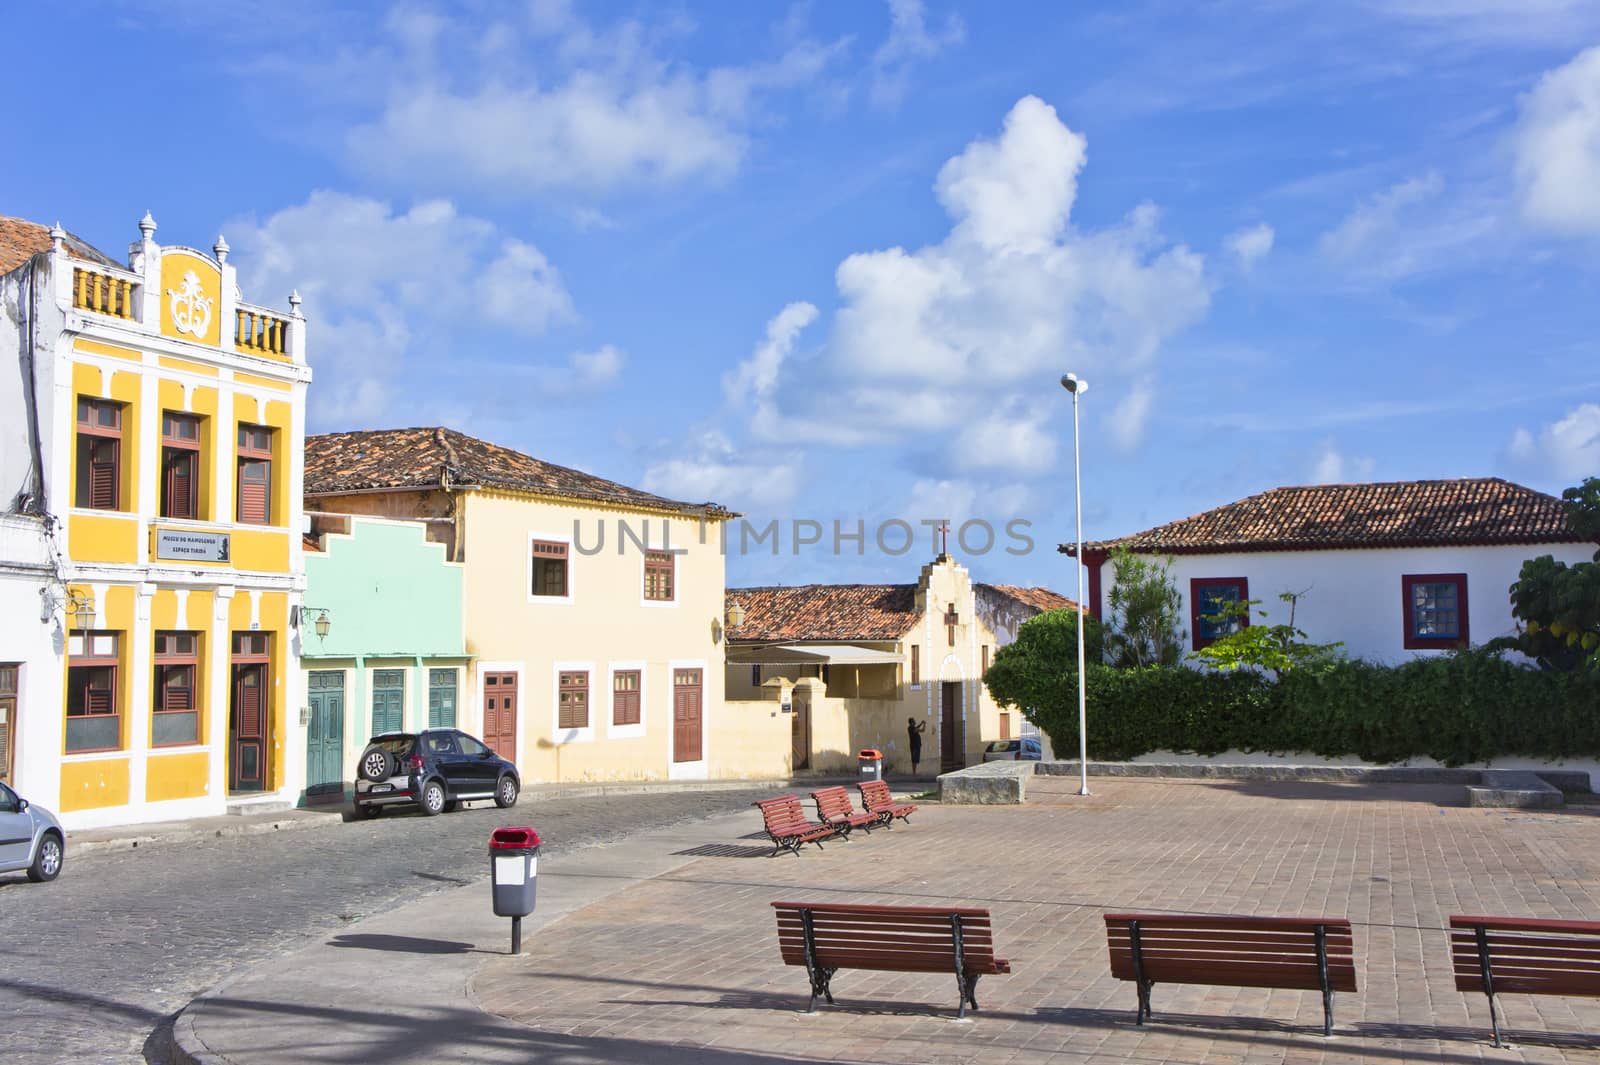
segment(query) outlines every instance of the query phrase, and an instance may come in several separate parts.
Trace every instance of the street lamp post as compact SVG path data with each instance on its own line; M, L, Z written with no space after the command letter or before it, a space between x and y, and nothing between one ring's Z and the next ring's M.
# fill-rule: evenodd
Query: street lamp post
M1078 604L1077 643L1079 701L1078 715L1080 758L1080 795L1090 795L1087 778L1085 636L1085 607L1083 569L1084 563L1083 552L1080 445L1079 436L1079 397L1088 390L1088 383L1069 372L1061 377L1061 385L1072 394L1074 442L1074 465L1076 532L1076 554L1075 559L1078 581L1077 600Z

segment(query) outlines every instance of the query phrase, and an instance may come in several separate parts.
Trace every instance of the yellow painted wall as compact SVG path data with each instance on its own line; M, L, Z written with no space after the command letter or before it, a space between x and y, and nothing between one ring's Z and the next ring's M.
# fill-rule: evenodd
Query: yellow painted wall
M61 768L61 792L58 810L65 812L125 805L129 802L129 759L125 756L114 756L95 760L65 763Z
M80 512L70 514L67 522L69 555L76 561L136 564L138 557L138 539L140 524L135 515L120 515L109 512Z
M141 413L139 408L140 374L135 370L111 372L109 389L105 389L104 372L98 367L75 362L72 367L73 398L71 418L76 426L77 401L80 397L113 400L123 405L120 456L120 512L136 512L141 487L138 480ZM137 562L137 524L111 525L102 520L79 523L75 538L73 522L69 519L68 540L70 556L76 561ZM70 437L70 450L68 500L74 505L77 498L77 444L75 428ZM99 519L113 512L103 512L94 516Z
M241 526L235 528L231 536L230 554L234 568L245 570L281 573L289 571L290 534L282 530L272 530L268 527ZM278 477L274 474L275 483Z
M170 755L152 754L147 761L146 776L146 801L154 802L175 799L202 797L207 794L212 752L190 752Z
M214 347L219 345L221 334L221 274L217 265L206 257L182 249L167 248L162 251L159 304L160 308L160 330L163 335L175 339L199 343ZM208 302L202 313L205 327L201 332L180 331L175 316L174 295L182 291L185 276L192 272L199 282L201 299Z
M792 773L792 715L782 713L778 701L726 701L706 714L706 729L715 739L708 768L710 778L717 779L787 778Z

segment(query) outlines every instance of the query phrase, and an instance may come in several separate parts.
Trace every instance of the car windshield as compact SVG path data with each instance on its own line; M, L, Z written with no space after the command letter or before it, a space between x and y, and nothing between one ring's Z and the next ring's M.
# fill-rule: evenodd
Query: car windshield
M391 735L372 739L370 745L384 750L398 756L406 755L411 751L415 737L408 735Z
M991 742L987 749L988 752L993 753L1010 751L1018 749L1019 741L1015 740L999 740Z

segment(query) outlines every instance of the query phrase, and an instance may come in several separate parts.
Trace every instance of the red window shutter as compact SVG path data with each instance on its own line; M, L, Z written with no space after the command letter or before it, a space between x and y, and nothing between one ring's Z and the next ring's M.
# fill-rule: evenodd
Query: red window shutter
M192 453L173 449L168 451L166 487L167 493L167 503L164 516L176 518L191 519L195 517L194 494L194 457Z
M261 691L259 684L245 682L240 685L239 696L239 721L237 731L239 736L249 738L259 738L264 734L262 730Z
M86 694L86 706L89 714L111 714L114 709L114 699L112 690L89 688Z
M267 524L269 515L269 495L270 469L269 464L263 461L247 461L240 464L239 482L238 521L242 523Z
M118 487L119 445L115 440L96 439L91 445L89 469L89 507L96 509L116 509L118 505Z

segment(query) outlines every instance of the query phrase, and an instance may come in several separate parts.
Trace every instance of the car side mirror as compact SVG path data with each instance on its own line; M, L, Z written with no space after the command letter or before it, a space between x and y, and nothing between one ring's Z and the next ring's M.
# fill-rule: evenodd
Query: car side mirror
M478 757L481 759L487 759L494 756L494 751L486 749L479 753Z
M29 801L24 798L18 797L18 812L25 812L29 807Z

